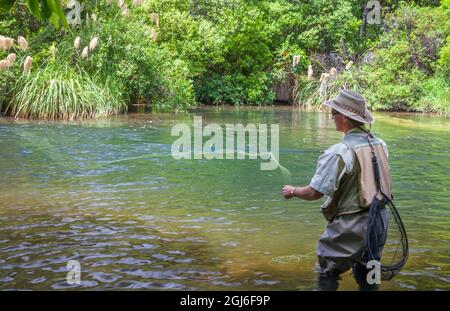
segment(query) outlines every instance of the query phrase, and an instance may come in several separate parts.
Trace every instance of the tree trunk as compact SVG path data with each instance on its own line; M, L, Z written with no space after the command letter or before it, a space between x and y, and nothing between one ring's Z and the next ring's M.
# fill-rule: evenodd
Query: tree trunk
M365 33L365 32L367 25L367 21L368 9L367 2L366 4L364 0L363 6L364 5L363 17L362 24L360 30L359 37L362 38Z

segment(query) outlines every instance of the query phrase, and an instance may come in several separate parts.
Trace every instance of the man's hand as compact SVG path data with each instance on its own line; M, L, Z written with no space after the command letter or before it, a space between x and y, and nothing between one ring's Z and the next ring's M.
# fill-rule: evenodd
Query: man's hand
M282 195L283 195L285 199L289 199L293 197L292 192L294 188L294 187L289 185L285 185L282 189Z
M295 197L292 193L293 189L295 189L295 196L296 197L306 200L311 201L317 200L323 197L323 194L319 192L313 188L309 186L303 187L294 187L289 185L285 185L282 189L282 195L283 195L285 199L289 199L293 197Z

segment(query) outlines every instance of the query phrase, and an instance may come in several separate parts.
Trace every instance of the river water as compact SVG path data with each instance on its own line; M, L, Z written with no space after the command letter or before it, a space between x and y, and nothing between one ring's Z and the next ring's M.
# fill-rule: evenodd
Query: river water
M336 132L329 114L282 108L222 109L208 108L185 114L163 114L137 113L92 121L64 122L21 121L0 117L0 289L163 289L198 290L310 290L315 288L316 272L315 244L326 224L319 211L320 202L282 199L280 191L283 184L306 185L313 175L318 156L327 148L340 140L342 134ZM382 290L450 290L450 122L449 118L427 115L378 113L373 131L388 143L395 201L405 223L410 243L410 255L407 265L393 280L381 284ZM184 159L178 161L171 156L171 146L177 137L170 136L174 124L185 123L192 128L194 115L202 116L204 125L214 123L224 128L226 124L280 124L280 163L290 174L278 169L270 171L260 170L261 159L229 160ZM81 284L70 284L66 281L68 260L77 260L81 266ZM340 290L357 290L357 285L348 271L342 277Z

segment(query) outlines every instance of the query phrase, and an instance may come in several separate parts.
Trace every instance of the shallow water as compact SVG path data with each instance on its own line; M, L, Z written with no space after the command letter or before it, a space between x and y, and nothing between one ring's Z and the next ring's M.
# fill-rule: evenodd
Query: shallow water
M325 113L272 108L231 110L218 110L209 108L186 115L154 114L130 114L102 120L69 123L64 122L17 121L0 117L0 289L104 289L259 290L309 290L315 287L315 245L326 224L319 212L320 202L286 201L279 194L284 183L306 185L314 172L317 158L324 149L340 140L341 134L336 132L329 114ZM407 265L397 277L381 284L381 289L410 290L450 290L450 191L449 118L435 116L404 114L376 114L377 121L373 131L388 143L393 177L393 192L409 236L411 252ZM185 122L192 127L193 115L202 115L204 123L216 123L223 127L228 123L280 123L280 163L290 171L290 177L279 170L260 171L261 160L176 160L171 157L171 144L176 138L169 135L173 124ZM81 265L81 285L70 285L66 282L67 260L78 260ZM343 275L340 289L345 290L358 289L349 271Z

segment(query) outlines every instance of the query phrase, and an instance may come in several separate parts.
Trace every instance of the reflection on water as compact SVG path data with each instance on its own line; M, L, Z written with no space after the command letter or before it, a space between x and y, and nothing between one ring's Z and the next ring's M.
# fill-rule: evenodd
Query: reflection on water
M279 196L283 183L307 184L314 171L317 158L323 150L340 139L341 135L334 130L329 114L268 108L243 110L202 110L194 113L203 116L203 124L252 123L280 123L280 163L293 173L288 181L280 171L260 171L260 160L174 160L170 155L171 144L175 138L170 136L171 126L182 121L192 125L193 115L133 114L108 119L75 123L0 120L0 289L175 289L179 290L262 289L295 289L306 290L315 288L315 244L326 223L318 211L319 202L286 201ZM411 252L407 267L394 280L382 284L381 289L450 289L449 227L449 120L443 117L397 114L378 114L374 130L387 142L390 153L396 203L404 219L410 240ZM68 260L78 260L81 264L81 285L66 284L66 265ZM341 289L357 289L350 272L343 275Z

